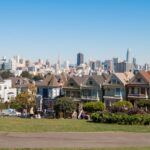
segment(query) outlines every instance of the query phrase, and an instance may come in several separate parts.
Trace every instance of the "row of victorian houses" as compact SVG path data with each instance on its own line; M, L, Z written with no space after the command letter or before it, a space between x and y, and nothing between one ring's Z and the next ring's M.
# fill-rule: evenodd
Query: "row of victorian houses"
M68 97L72 97L74 101L78 102L76 103L81 103L89 101L98 101L100 100L104 102L107 107L111 106L114 102L122 100L128 100L132 102L134 105L140 99L150 99L150 71L147 72L143 71L139 71L138 73L134 75L134 74L130 72L120 73L114 73L109 75L107 74L98 75L84 76L80 77L78 76L74 76L70 77L63 73L62 74L58 76L54 75L47 75L44 79L44 80L36 82L37 91L37 95L40 96L44 107L49 107L57 97L64 96ZM10 100L12 95L13 98L14 97L21 92L26 91L30 82L30 80L25 78L17 77L13 77L5 81L1 79L0 82L0 97L4 99L4 102ZM4 96L5 94L3 93L8 93Z
M90 101L98 101L100 100L104 102L107 107L111 106L114 102L122 100L128 100L132 102L134 105L140 99L149 99L150 97L150 71L146 72L145 71L141 71L136 74L134 76L134 74L130 72L120 73L115 73L108 75L108 74L85 76L80 77L78 76L69 77L64 74L62 74L59 76L52 75L48 76L42 81L37 83L38 90L38 94L43 96L43 101L47 102L52 101L56 98L60 96L64 96L73 98L73 100L80 103Z

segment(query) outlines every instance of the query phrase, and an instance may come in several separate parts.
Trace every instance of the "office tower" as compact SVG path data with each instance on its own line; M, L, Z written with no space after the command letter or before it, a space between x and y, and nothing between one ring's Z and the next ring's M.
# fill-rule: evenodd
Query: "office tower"
M20 64L24 64L24 59L21 58L19 61Z
M133 65L136 65L136 58L133 58Z
M119 63L119 58L113 58L113 62L114 64Z
M114 71L113 70L113 61L111 60L106 60L103 62L104 68L104 70L110 72Z
M79 66L79 65L84 63L84 55L82 53L78 53L77 56L77 66Z
M47 59L45 63L47 67L50 67L50 61L48 60Z
M30 60L26 60L25 62L25 66L28 67L31 65L31 61Z
M20 57L18 56L14 56L14 58L17 64L18 62L19 64Z
M95 61L91 61L90 60L89 65L92 71L95 71L96 67L96 62Z
M131 49L129 48L128 47L126 57L126 61L127 63L131 63L130 60L130 59L131 55L130 57L131 53L130 55Z
M119 73L123 72L121 73L128 72L132 72L133 70L133 64L125 62L118 62L120 63L115 63L114 66L114 71L117 73L121 72Z
M97 60L96 63L96 68L100 68L101 64L100 60Z
M65 69L69 69L69 61L67 59L64 63L64 67Z

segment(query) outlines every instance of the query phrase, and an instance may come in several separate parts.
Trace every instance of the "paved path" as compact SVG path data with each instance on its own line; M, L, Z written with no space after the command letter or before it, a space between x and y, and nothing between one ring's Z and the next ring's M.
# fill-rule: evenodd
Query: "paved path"
M150 146L150 133L134 133L112 132L92 133L64 133L58 132L60 133L0 133L0 148L50 148L57 148L61 147L63 148L80 147L84 148L89 147L89 148L96 147L137 147Z

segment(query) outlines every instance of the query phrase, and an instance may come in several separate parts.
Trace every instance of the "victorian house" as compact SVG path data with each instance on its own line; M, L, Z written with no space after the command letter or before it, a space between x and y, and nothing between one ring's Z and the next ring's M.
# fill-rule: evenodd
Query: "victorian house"
M136 104L137 101L141 99L149 99L150 97L150 71L147 72L143 71L139 71L129 82L127 86L127 99L133 103L134 104Z
M66 97L70 97L74 99L74 101L80 101L82 96L82 87L85 83L88 78L88 76L81 76L83 77L76 76L72 76L74 77L70 77L64 86L63 89Z
M83 77L75 76L70 78L64 87L65 96L74 98L74 100L82 102L91 101L95 101L102 100L103 91L102 90L102 85L107 79L107 75L94 75L90 76L81 76Z
M124 73L113 73L109 78L103 85L103 92L104 90L103 96L103 100L106 106L109 107L115 102L118 101L127 99L126 98L126 86L131 78L133 78L134 74L130 72L126 72Z
M81 100L84 101L95 101L102 100L103 91L102 88L103 83L105 82L107 78L105 77L107 76L101 75L92 75L94 76L89 76L87 80L84 83L81 88L81 92L82 90L81 95L82 93L81 98Z

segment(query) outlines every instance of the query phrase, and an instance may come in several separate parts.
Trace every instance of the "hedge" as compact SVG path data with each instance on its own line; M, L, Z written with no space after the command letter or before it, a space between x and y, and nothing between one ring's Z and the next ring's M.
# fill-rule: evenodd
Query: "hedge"
M83 105L83 110L86 112L91 113L99 111L103 111L105 108L105 106L103 102L99 101L97 102L88 102Z
M122 124L135 125L139 124L140 125L149 125L150 123L150 115L146 114L148 115L137 114L131 115L126 114L122 114L106 113L97 113L99 112L91 114L91 118L93 122L107 123Z

